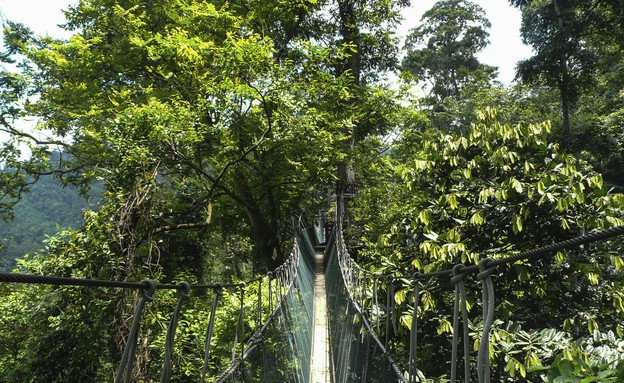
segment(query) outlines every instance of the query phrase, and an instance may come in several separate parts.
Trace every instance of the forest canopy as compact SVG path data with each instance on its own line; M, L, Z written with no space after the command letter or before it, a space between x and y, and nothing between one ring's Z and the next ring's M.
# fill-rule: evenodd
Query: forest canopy
M42 247L17 261L17 272L129 281L151 278L166 282L241 281L277 268L287 257L295 231L293 217L327 212L337 185L356 191L349 207L348 242L358 261L371 270L393 273L433 272L459 263L474 264L487 253L499 257L595 230L622 224L624 175L624 8L619 0L509 0L522 14L521 36L535 55L518 63L516 82L505 86L496 81L496 68L479 62L478 55L488 44L490 22L480 6L468 0L439 0L402 42L397 32L407 0L256 0L210 1L188 0L81 0L66 10L66 40L36 35L26 25L5 21L0 74L0 130L8 136L0 145L0 213L10 220L17 202L30 192L39 193L32 182L55 179L62 187L103 196L98 209L85 209L81 225L63 228ZM614 381L621 375L614 361L624 358L617 345L624 337L623 275L618 241L603 248L556 261L552 269L564 269L573 286L564 292L585 306L583 324L559 316L557 300L544 299L545 290L558 290L555 272L536 272L540 283L522 279L523 296L505 293L500 311L523 314L514 322L528 337L537 335L536 324L547 323L572 345L610 333L613 357L602 365L583 356L587 350L576 346L574 358L560 349L522 350L520 336L493 338L492 348L521 349L513 359L497 353L497 378L536 383L573 375L576 381ZM0 342L0 373L10 381L66 382L110 379L110 366L117 364L132 298L119 292L99 300L89 329L80 310L94 298L68 289L54 290L54 298L32 311L29 302L36 292L0 286L3 297ZM448 304L441 292L432 291L425 325L444 334L448 317L437 312ZM78 354L68 352L54 340L64 335L77 344ZM137 379L154 380L154 370L142 365L135 372ZM158 318L146 325L161 341L164 335ZM404 296L397 301L404 315L410 310ZM426 375L443 377L444 372L430 366ZM33 129L22 129L25 118L38 122ZM429 356L444 348L432 341ZM609 301L602 312L592 301ZM571 373L562 359L575 364ZM190 381L181 371L177 381ZM504 280L505 289L518 281ZM543 299L538 311L534 300Z

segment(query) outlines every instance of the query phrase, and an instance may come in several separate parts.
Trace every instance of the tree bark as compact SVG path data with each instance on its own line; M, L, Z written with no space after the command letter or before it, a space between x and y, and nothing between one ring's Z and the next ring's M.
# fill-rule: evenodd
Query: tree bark
M564 137L569 138L570 136L570 124L569 120L570 106L570 83L567 56L563 47L560 52L559 60L561 79L559 83L563 123L563 131ZM561 10L558 0L553 0L553 4L557 18L558 24L562 38L565 40L566 36L564 32L565 27ZM565 46L565 41L561 41L562 45Z
M282 264L284 259L279 240L278 232L263 216L259 211L251 208L246 208L246 212L250 222L252 233L252 238L254 246L254 258L259 260L267 266L268 270L273 270Z
M355 52L351 53L338 74L340 76L349 72L354 80L351 87L354 91L360 84L361 78L361 59L358 22L356 12L354 0L338 0L339 20L339 29L344 43L355 47ZM337 175L340 188L344 189L355 184L355 172L348 158L339 163L337 169ZM342 143L346 153L351 153L356 144L356 136L357 126L350 128L344 128L344 133L347 138ZM353 96L349 101L350 104L354 104L358 101Z
M244 173L238 171L237 176L240 193L238 197L244 207L251 229L251 238L253 242L253 257L265 265L271 271L283 263L284 259L283 252L281 251L278 222L274 217L274 212L264 212L252 192ZM267 197L267 206L272 206L271 197Z

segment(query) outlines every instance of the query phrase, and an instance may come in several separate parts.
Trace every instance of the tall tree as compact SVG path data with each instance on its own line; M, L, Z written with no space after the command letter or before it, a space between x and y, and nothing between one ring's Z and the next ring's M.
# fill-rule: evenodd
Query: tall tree
M528 83L541 84L556 87L560 92L563 137L569 137L570 131L570 115L574 108L582 89L591 83L596 60L596 53L589 48L584 37L584 32L589 22L587 15L592 8L592 1L586 0L574 0L570 1L554 0L548 1L512 0L511 3L522 11L522 21L521 34L524 42L534 48L535 55L529 59L521 61L518 65L517 70L518 77Z
M407 55L403 61L402 69L416 77L419 82L429 82L431 96L427 102L431 105L439 105L445 98L459 99L465 86L474 82L488 82L495 76L495 68L484 64L480 63L476 56L488 43L490 22L486 18L484 11L481 7L467 0L443 0L436 3L431 9L424 13L419 26L410 31L406 45L408 49Z
M345 109L353 111L349 123L345 123L343 130L344 139L343 146L347 153L352 153L358 142L370 134L383 133L391 127L391 117L385 112L393 110L393 101L385 95L387 91L383 86L375 85L388 71L396 69L398 62L398 42L394 32L401 18L399 9L409 5L409 0L394 1L390 0L338 0L328 3L328 8L333 16L330 22L330 28L333 32L336 43L349 49L349 54L338 60L335 65L336 76L352 76L351 96L346 102L337 106L337 110ZM344 185L355 185L355 171L352 163L354 155L350 155L338 165L338 181Z
M69 9L65 27L76 34L67 42L35 37L24 26L8 23L5 34L7 45L5 59L10 61L15 53L23 56L23 75L4 74L8 91L2 128L13 137L4 152L6 160L20 162L16 141L27 141L34 154L31 161L14 167L25 173L55 173L64 180L87 186L95 178L103 179L114 197L108 200L124 206L114 220L119 223L118 252L125 252L130 264L138 248L173 231L205 228L219 212L213 210L227 206L245 214L257 259L272 268L281 262L290 216L300 211L315 184L329 182L335 175L335 164L342 164L354 142L371 133L384 132L392 122L393 101L384 87L376 83L382 74L396 64L397 47L392 32L400 17L398 10L406 2L382 1L265 1L201 2L190 0L170 0L147 4L137 0L86 0ZM18 115L33 116L40 121L38 129L51 139L42 139L17 128L12 119ZM51 145L63 147L72 156L55 169L46 168L44 159ZM28 186L21 176L7 174L6 193ZM36 94L37 99L21 108L19 99Z
M7 33L8 51L25 56L24 65L33 80L28 91L40 97L26 106L23 113L40 119L39 129L56 138L52 141L30 140L35 153L45 157L48 144L62 145L72 156L57 169L43 169L62 175L65 180L86 184L96 178L104 179L114 202L121 205L115 219L119 226L118 251L126 253L126 263L132 264L136 251L147 239L160 237L174 230L204 228L210 221L211 209L218 200L229 199L246 215L258 258L271 267L281 262L283 237L291 214L298 212L312 185L327 180L340 150L336 144L340 138L337 121L326 111L343 97L341 93L351 79L325 75L330 53L298 39L297 57L277 56L272 38L257 31L258 16L236 4L173 0L159 2L91 0L81 2L69 10L67 28L76 32L68 42L36 37L20 26L9 23ZM2 128L18 140L28 135L6 119ZM177 205L160 198L170 189L183 197ZM195 186L187 191L176 187L191 184Z

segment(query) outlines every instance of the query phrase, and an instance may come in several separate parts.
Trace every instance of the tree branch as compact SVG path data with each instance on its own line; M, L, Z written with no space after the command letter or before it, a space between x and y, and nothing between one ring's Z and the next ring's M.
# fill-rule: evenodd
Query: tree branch
M187 223L172 225L167 225L162 227L156 228L153 232L153 234L159 234L168 232L172 231L192 229L198 229L203 228L208 226L210 224L207 222L197 222L195 223Z
M0 124L3 127L0 127L0 131L3 131L11 135L26 138L32 141L37 145L56 145L66 147L70 146L66 143L58 140L53 140L49 141L45 140L41 140L37 138L31 134L18 130L12 127L6 120L4 116L0 116Z
M208 195L209 200L213 195L215 190L218 187L221 180L225 175L228 169L246 159L249 154L257 149L263 142L271 132L273 127L271 113L268 107L265 96L254 86L248 83L247 85L256 91L260 97L267 120L267 127L264 131L261 136L253 145L248 148L237 158L228 162L214 180Z

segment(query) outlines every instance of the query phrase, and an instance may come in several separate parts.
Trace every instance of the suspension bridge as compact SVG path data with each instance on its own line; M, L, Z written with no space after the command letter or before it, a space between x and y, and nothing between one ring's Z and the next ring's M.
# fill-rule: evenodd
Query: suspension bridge
M410 383L427 381L419 366L419 323L421 284L438 278L440 284L450 282L453 288L452 334L449 338L451 353L448 361L436 361L448 367L449 382L470 382L475 376L479 383L489 383L491 379L489 342L496 305L494 276L505 265L552 256L556 252L615 237L624 233L623 226L595 232L502 259L482 259L478 264L466 266L459 264L445 270L407 275L380 275L365 270L350 257L342 232L342 216L339 212L333 233L327 238L312 229L302 229L295 241L291 255L284 264L272 272L246 283L195 285L184 282L177 284L163 284L149 279L135 283L10 273L0 273L0 282L18 284L40 284L137 290L138 294L121 358L111 380L117 383L134 381L135 359L144 309L157 298L158 290L176 290L179 299L170 317L164 346L160 382L170 382L175 366L172 356L176 340L176 333L187 303L197 291L210 292L212 299L205 314L206 320L203 355L204 361L193 380L199 382L278 382L309 383L390 382ZM231 363L217 374L211 374L208 367L212 351L217 309L222 302L225 291L239 296L240 305L231 346ZM393 340L400 336L399 314L396 309L395 288L399 286L411 286L413 299L405 342L409 347L392 353ZM475 275L482 299L474 304L481 305L479 342L474 351L469 325L470 319L466 289L469 275ZM254 310L245 309L245 295L251 285L257 293ZM253 330L249 331L245 321L248 316L253 316Z

